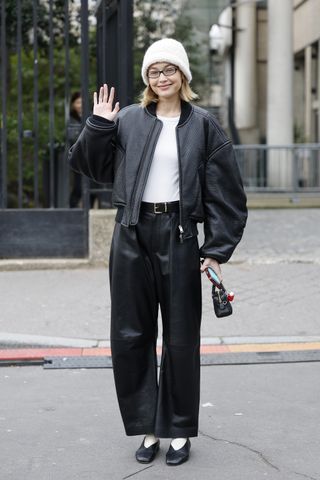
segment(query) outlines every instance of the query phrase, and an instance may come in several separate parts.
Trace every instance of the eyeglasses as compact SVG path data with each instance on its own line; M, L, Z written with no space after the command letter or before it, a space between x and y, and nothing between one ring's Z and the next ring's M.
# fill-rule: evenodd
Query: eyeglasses
M164 70L150 69L147 74L148 78L153 78L151 79L159 78L162 72L166 77L174 75L178 69L178 67L174 66L168 66L163 69Z

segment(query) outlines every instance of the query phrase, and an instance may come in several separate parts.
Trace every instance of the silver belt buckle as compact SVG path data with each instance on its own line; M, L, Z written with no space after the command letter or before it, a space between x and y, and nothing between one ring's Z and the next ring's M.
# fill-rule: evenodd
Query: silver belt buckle
M167 202L163 202L164 206L165 206L164 211L158 211L159 205L158 203L154 203L154 213L157 214L166 213L168 211Z
M159 208L158 203L154 203L154 214L161 214L162 212L156 210Z

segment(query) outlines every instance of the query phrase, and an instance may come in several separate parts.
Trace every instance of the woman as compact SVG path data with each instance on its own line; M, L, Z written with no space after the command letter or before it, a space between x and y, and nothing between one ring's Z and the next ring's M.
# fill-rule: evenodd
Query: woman
M68 126L67 133L67 140L71 146L77 139L81 131L82 123L82 100L80 92L74 92L71 97L70 102L70 113ZM72 190L70 195L69 204L72 209L78 207L80 201L82 196L82 186L81 175L77 172L73 172L72 186Z
M85 128L70 154L72 168L98 181L113 182L113 204L118 208L110 256L111 314L111 341L114 375L119 405L127 435L146 435L136 453L137 462L148 463L154 459L159 449L160 437L172 439L166 458L167 465L178 465L188 460L190 449L190 438L198 435L200 366L201 273L210 265L221 275L220 263L227 262L242 236L247 216L246 199L231 143L214 118L206 111L189 103L195 96L189 85L192 77L186 52L182 44L173 39L162 39L151 45L145 54L142 67L142 77L146 87L141 105L132 105L121 110L118 102L114 105L115 90L104 85L94 97L93 116L88 119ZM162 357L158 382L156 350L158 304L161 309L163 328ZM204 222L205 240L199 251L197 238L197 222Z

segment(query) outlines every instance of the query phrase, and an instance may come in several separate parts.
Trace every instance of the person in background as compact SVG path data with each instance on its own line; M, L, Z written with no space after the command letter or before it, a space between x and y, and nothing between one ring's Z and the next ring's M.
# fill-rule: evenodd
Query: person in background
M160 438L170 438L171 442L166 455L166 465L177 466L188 460L191 446L190 438L198 435L200 380L201 273L210 265L222 279L220 264L228 261L242 236L247 217L246 199L239 170L231 142L222 129L214 116L191 102L197 97L189 85L192 78L187 54L181 42L166 38L153 43L145 53L141 73L146 86L140 105L131 105L120 110L119 102L114 103L115 90L104 84L94 96L93 115L87 119L85 127L76 143L70 150L70 167L99 182L113 182L113 203L117 210L109 264L111 295L111 345L114 376L119 405L127 435L145 435L135 455L137 462L151 463L159 450ZM157 374L157 317L160 304L163 326L162 355L159 378ZM197 235L197 222L204 222L204 244L199 248Z
M82 125L82 100L80 92L74 92L71 97L70 104L70 112L69 121L67 129L67 139L70 146L75 143L81 131ZM72 188L69 200L69 204L71 208L77 208L81 199L82 193L82 175L76 172L73 172L72 181Z

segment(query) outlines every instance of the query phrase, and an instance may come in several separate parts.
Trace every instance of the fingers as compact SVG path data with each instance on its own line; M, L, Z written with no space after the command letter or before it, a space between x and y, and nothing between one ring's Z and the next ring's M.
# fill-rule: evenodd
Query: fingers
M115 90L113 86L112 88L111 86L110 95L109 92L107 84L104 84L103 87L101 87L103 94L103 102L108 103L111 105L113 104L115 94Z
M99 94L99 99L98 103L102 103L103 101L104 91L104 87L102 87L104 86L100 87Z
M108 84L104 84L100 88L98 93L94 91L93 98L93 102L94 112L103 112L102 116L108 114L108 115L112 121L118 112L119 112L120 108L119 102L116 102L115 106L113 107L114 100L115 96L115 88L111 87L109 94Z
M210 260L209 258L205 258L200 267L201 272L204 272L206 268L210 265Z
M115 94L115 88L111 86L110 93L109 95L108 85L106 84L104 84L104 85L100 87L99 93L99 97L98 102L100 103L105 102L103 103L108 103L112 105L114 100ZM96 93L95 91L94 96L95 98Z
M218 276L221 282L222 280L222 274L221 270L220 265L215 259L206 257L203 263L200 268L201 272L204 272L206 268L210 266L214 269Z
M104 84L102 88L103 90L103 101L104 103L108 103L108 88L107 84Z
M114 87L112 87L110 93L109 99L108 101L112 106L113 104L115 91Z

